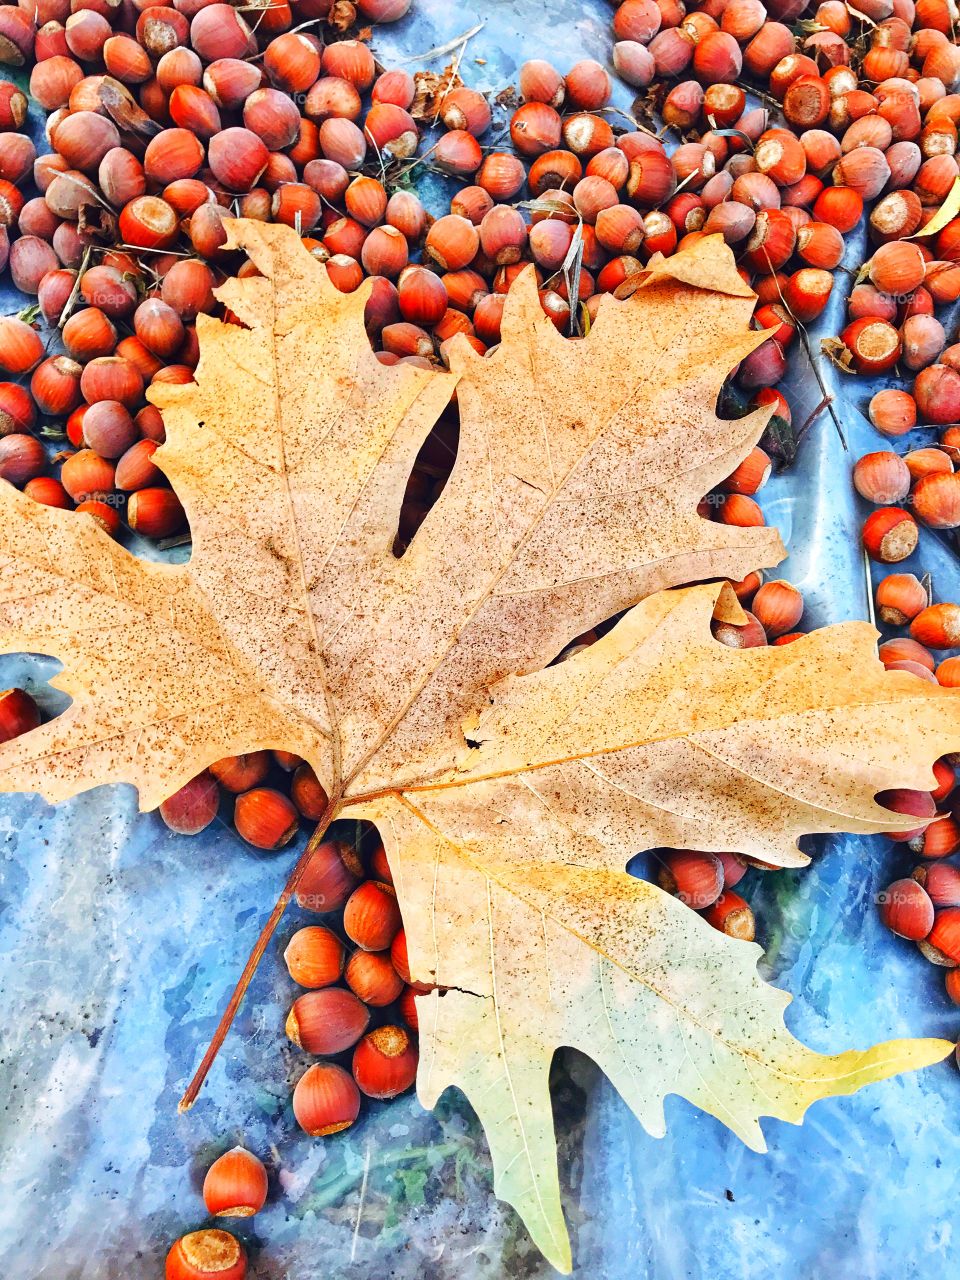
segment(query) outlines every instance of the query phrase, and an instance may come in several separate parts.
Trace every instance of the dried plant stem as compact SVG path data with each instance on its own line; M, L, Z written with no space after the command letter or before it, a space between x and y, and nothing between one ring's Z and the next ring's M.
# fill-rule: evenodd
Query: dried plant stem
M482 20L477 25L446 43L432 48L426 52L395 61L394 65L403 66L411 63L424 61L444 55L455 50L461 45L463 45L484 28L485 24Z
M598 109L598 114L603 114L612 113L617 114L624 118L632 125L635 130L643 132L653 137L658 136L655 131L651 129L642 123L633 115L620 107L612 105L602 107Z
M84 251L74 284L61 312L58 328L62 330L67 320L73 311L77 301L83 276L88 266L92 250L92 246L87 246Z
M833 397L826 385L821 374L818 360L812 349L804 326L798 323L798 329L807 358L822 395L822 403L829 414L844 451L848 452L848 446L843 429L833 404Z
M160 550L166 550L186 545L192 544L192 534L187 532L159 540L157 544Z
M821 399L819 403L812 409L796 434L796 439L798 444L803 438L807 431L822 413L829 408L833 397L824 395Z
M813 415L804 425L804 432L813 419L826 409L830 416L844 451L849 452L842 426L833 405L834 398L825 383L819 367L819 362L811 346L806 329L802 322L796 320L797 330L811 369L817 382L822 398ZM778 284L777 289L782 303L791 315L793 315Z
M318 25L325 20L322 18L315 18L309 20L290 29L286 34L294 34ZM255 55L242 59L253 64L264 57L264 51L261 51ZM259 5L247 5L243 6L239 6L239 13L261 8ZM263 6L264 15L268 6Z
M264 925L251 952L202 1060L181 1099L178 1108L181 1113L190 1109L196 1100L208 1073L225 1039L263 955L310 861L338 810L339 801L331 799L288 879L268 919Z
M371 1148L368 1140L366 1146L363 1172L356 1219L351 1248L351 1263L355 1260L359 1234L367 1190L371 1161Z
M433 126L438 123L443 105L452 88L454 81L459 80L459 71L470 37L469 32L463 39L452 65L452 69L447 81L446 87L439 100L433 122Z

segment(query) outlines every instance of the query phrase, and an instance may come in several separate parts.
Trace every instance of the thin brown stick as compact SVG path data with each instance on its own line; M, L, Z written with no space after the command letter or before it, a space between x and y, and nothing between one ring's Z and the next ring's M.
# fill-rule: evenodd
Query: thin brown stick
M432 124L436 126L440 118L440 113L446 98L452 90L451 87L454 81L459 79L459 71L470 38L468 34L463 40L457 52L456 57L452 65L450 77L445 77L447 81L446 87L438 102L434 118Z
M178 1108L181 1113L190 1109L196 1100L212 1065L227 1035L261 959L301 879L314 852L321 842L338 809L338 801L330 800L306 846L289 877L268 919L264 925L251 952L202 1060L181 1099Z
M394 65L403 66L411 63L424 61L441 56L453 51L476 35L483 29L485 22L481 21L479 24L443 45L436 46L425 52L402 59L398 61L394 60Z
M849 451L841 423L833 406L834 398L827 387L820 371L818 360L813 351L804 324L794 317L803 348L823 398L815 411L815 417L825 408L829 414L844 451ZM778 283L777 289L782 303L791 315L790 309ZM809 419L804 429L810 424ZM770 261L768 256L768 266Z
M62 309L58 326L61 330L75 307L79 293L82 279L89 263L92 250L92 246L87 246L84 251L74 283L67 300Z
M597 114L604 114L611 113L618 114L631 123L635 130L643 132L653 137L658 136L655 131L642 123L632 114L619 107L611 105L607 105L598 109Z
M797 433L797 442L801 441L807 431L821 414L827 409L832 402L833 396L824 396L815 408L810 412Z

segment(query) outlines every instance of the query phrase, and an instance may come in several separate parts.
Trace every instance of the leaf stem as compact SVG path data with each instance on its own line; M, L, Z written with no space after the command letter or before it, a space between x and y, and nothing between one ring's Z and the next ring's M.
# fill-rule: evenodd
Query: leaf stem
M312 857L339 809L339 800L333 797L328 802L316 828L291 873L249 956L202 1060L181 1099L178 1108L181 1113L190 1109L195 1102L236 1015L261 959Z

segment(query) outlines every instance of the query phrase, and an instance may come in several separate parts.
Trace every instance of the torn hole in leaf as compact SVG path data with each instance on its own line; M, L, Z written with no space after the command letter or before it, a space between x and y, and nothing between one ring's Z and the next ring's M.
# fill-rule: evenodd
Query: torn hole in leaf
M180 505L178 497L170 485L162 481L158 486L145 489L142 496L136 493L108 495L109 504L115 506L121 519L121 525L114 537L135 559L170 564L187 564L191 558L192 536L187 515ZM131 528L130 518L137 520L138 529ZM137 500L131 510L131 499Z
M394 553L397 558L401 558L444 489L452 471L459 447L460 419L456 401L452 400L422 446L410 474L400 511Z
M229 324L235 327L246 330L250 330L251 326L247 324L229 308L225 308L223 318L224 323Z
M651 851L645 850L633 854L628 860L625 867L626 873L634 879L652 881L652 866Z
M553 666L573 658L591 646L599 637L597 629L591 629L579 635L566 645L548 665Z
M0 656L0 690L6 693L12 690L24 691L36 706L41 724L54 720L67 711L73 701L69 694L52 683L64 668L63 663L48 655L32 653L17 653ZM10 715L0 715L0 741L6 741L15 736L21 736L10 730L26 712L26 704L23 708L10 706Z
M890 836L898 841L911 840L922 836L928 823L937 816L937 806L931 791L904 788L877 791L873 797L877 804L891 812L892 818ZM917 827L906 830L895 830L912 817L917 819ZM948 818L951 825L955 825L955 820L950 815L942 815ZM930 853L925 856L942 856Z
M604 636L619 623L627 611L621 610L598 623L592 628L579 634L569 641L565 645L546 666L553 666L575 657Z

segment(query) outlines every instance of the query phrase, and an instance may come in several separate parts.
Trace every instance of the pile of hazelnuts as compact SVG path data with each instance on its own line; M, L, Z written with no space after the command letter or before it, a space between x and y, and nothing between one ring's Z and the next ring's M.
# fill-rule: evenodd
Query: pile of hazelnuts
M316 1136L336 1132L355 1121L362 1094L380 1099L395 1097L413 1085L419 1056L412 1038L417 1030L416 994L431 989L411 982L404 931L386 852L372 830L363 829L356 843L328 837L311 855L296 890L296 903L304 912L325 917L322 924L305 924L291 936L283 955L291 980L306 989L290 1009L285 1029L292 1043L310 1055L332 1056L353 1051L352 1074L334 1063L311 1066L298 1082L293 1097L294 1115L304 1130ZM222 793L233 799L233 820L239 835L256 848L270 851L282 848L298 834L302 817L314 825L324 814L328 800L310 765L289 753L261 751L218 761L161 805L161 815L174 832L195 835L218 817ZM368 1028L374 1014L378 1025Z
M240 264L222 253L224 213L273 218L311 231L320 220L323 196L300 179L311 161L324 164L319 129L330 118L330 133L353 122L321 102L325 87L360 98L352 80L373 80L373 57L365 43L335 37L358 22L395 20L409 9L409 0L299 0L266 4L248 24L249 10L191 0L165 5L134 4L128 0L32 0L0 6L0 67L29 69L29 94L12 81L0 80L0 266L29 301L20 313L0 321L0 476L43 505L89 513L109 535L187 541L184 509L151 457L165 438L161 415L145 398L153 382L190 382L199 357L195 323L198 313L223 314L212 290ZM45 112L48 153L40 154L25 130L36 107ZM307 115L306 87L318 84Z
M917 819L922 825L907 831L886 834L920 860L908 876L896 880L878 897L882 921L895 933L916 944L925 959L945 969L945 990L952 1001L960 1005L960 867L954 857L960 850L960 799L956 771L960 758L950 755L934 763L935 790L900 789L877 796L885 807ZM891 449L876 450L858 459L852 475L859 497L875 507L864 524L863 541L872 559L882 565L896 564L917 551L921 526L929 530L945 529L939 515L960 479L953 466L958 456L951 442L958 428L948 427L937 445L924 445L900 454ZM960 604L933 601L931 577L903 570L882 576L874 591L875 617L885 636L877 651L884 666L950 688L960 687L960 657L946 652L960 647Z
M302 1128L313 1136L325 1136L347 1128L359 1114L361 1094L382 1100L394 1097L413 1086L418 1063L416 994L430 989L411 982L405 939L391 871L383 846L370 829L355 843L329 837L314 850L296 890L296 903L304 912L325 917L323 923L304 924L289 940L283 955L290 978L306 990L292 1005L285 1027L290 1040L312 1057L353 1054L349 1067L335 1062L313 1063L299 1079L293 1094L294 1115ZM226 796L237 832L253 847L270 852L284 847L299 833L301 818L315 825L324 815L328 797L309 764L285 751L261 751L219 760L160 806L161 817L174 832L195 835L216 820Z
M298 889L297 901L305 911L326 913L327 922L299 928L290 939L283 954L292 979L307 990L292 1004L286 1030L295 1044L320 1060L312 1063L299 1078L293 1096L293 1111L299 1125L312 1136L329 1136L347 1129L358 1117L362 1098L392 1099L413 1085L418 1065L415 994L427 988L409 986L404 936L382 846L375 845L364 860L350 844L331 840L319 846ZM217 1219L252 1216L264 1206L268 1191L268 1174L258 1157L240 1147L223 1154L208 1170L202 1192L208 1212ZM223 1272L240 1280L246 1269L246 1252L237 1237L217 1226L187 1233L174 1243L167 1257L167 1280L191 1280Z
M922 529L951 532L960 525L960 344L949 344L944 311L960 297L960 171L957 160L960 72L952 9L947 0L881 0L854 8L829 0L816 7L799 41L786 24L808 15L805 0L707 2L692 13L650 0L624 0L614 14L614 64L622 76L651 95L663 119L682 134L682 167L696 176L662 206L666 213L685 210L680 244L712 230L722 231L758 295L755 324L776 332L741 365L736 380L790 424L789 406L777 390L795 339L825 308L844 254L844 238L865 216L871 253L849 284L846 327L823 348L845 374L882 379L866 410L873 427L892 440L924 425L935 429L935 440L902 453L882 448L858 460L853 476L858 495L874 507L861 529L864 549L877 565L896 565L916 552ZM946 859L960 850L954 759L936 762L936 790L883 792L880 803L929 824L891 837L906 844L924 863L880 896L881 918L947 971L946 992L960 1004L960 870ZM876 585L877 619L895 632L879 646L884 665L948 686L960 685L960 659L943 653L960 647L960 604L933 602L929 581L911 573L892 573ZM668 855L660 879L705 911L731 856L718 873L714 857L688 852ZM728 520L733 499L733 523L763 523L759 508L744 502L754 491L728 483L701 505L701 515ZM734 89L745 79L765 82L764 107L745 113ZM763 473L763 451L756 451L738 471ZM748 606L753 574L736 591ZM730 94L731 114L722 112L722 94ZM679 79L664 95L663 79Z

